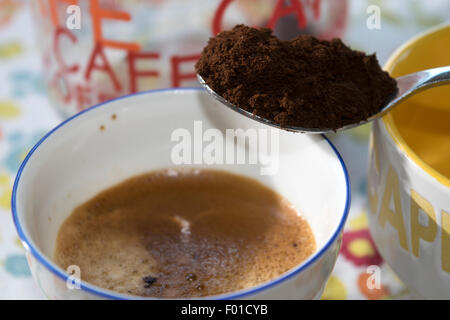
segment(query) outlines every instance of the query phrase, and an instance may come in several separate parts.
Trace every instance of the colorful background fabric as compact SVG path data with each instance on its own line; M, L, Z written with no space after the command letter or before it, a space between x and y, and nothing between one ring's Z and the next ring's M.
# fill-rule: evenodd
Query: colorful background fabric
M34 42L33 27L30 11L24 0L0 0L0 200L0 299L46 299L33 280L26 262L24 250L17 236L11 217L10 200L13 183L18 167L31 146L46 132L61 121L48 99L42 76L41 59ZM332 276L323 295L323 299L405 299L414 297L389 268L378 253L368 230L367 219L368 202L366 194L367 174L368 138L371 127L367 125L362 127L342 133L330 135L331 139L339 149L349 169L352 189L352 205L348 222L343 236L342 249ZM366 1L356 0L350 2L350 15L344 40L355 48L369 52L376 52L382 64L395 48L411 36L425 29L449 19L450 3L446 0L421 1L417 0L399 1ZM381 30L368 30L366 26L367 8L371 3L381 7L382 26ZM378 289L369 289L367 285L370 274L370 266L379 266L382 286Z

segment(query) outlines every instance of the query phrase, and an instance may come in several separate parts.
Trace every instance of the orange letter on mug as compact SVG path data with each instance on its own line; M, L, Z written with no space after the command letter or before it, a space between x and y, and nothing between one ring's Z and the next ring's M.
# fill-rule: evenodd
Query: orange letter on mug
M70 66L66 65L63 60L63 56L60 50L60 39L63 35L67 38L73 43L75 44L79 41L74 34L70 32L67 28L57 26L54 31L53 46L53 50L56 62L59 68L59 72L64 73L73 73L79 70L79 64L74 64Z
M121 91L121 85L108 61L101 45L97 43L91 55L85 74L85 79L89 81L91 77L92 70L97 70L105 72L108 74L113 84L116 91ZM96 64L97 57L100 57L102 61L102 64Z
M195 72L185 73L181 73L181 64L185 63L186 62L194 62L194 63L200 58L200 54L193 54L195 55L179 56L172 56L171 61L171 74L172 86L175 87L180 87L182 79L183 80L196 79L196 74ZM191 70L194 70L193 66Z
M131 51L139 51L140 47L138 43L120 42L121 41L108 40L103 38L102 25L102 19L113 19L125 21L131 21L131 16L126 12L105 10L101 8L99 4L99 0L91 0L91 11L93 28L94 34L94 38L96 43L100 43L104 47L109 47Z
M130 84L130 92L135 93L139 90L137 89L138 83L137 82L138 77L146 76L149 77L159 77L159 72L155 70L148 70L138 71L136 67L136 60L145 58L146 59L159 59L160 57L159 53L154 52L140 53L129 52L128 57L129 72Z

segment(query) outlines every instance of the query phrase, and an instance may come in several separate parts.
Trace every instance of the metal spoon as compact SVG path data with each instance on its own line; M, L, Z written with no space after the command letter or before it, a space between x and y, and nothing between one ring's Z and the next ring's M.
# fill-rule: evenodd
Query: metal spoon
M281 126L273 121L254 115L250 112L236 106L229 102L210 88L198 73L197 77L202 86L213 96L219 101L231 109L247 117L267 125L285 130L297 132L321 134L331 132L344 130L359 126L381 117L405 99L423 90L434 87L443 85L450 84L450 66L445 66L421 71L396 78L398 89L395 95L391 97L378 113L375 114L363 121L356 123L347 125L335 130L330 128L307 128L291 126Z

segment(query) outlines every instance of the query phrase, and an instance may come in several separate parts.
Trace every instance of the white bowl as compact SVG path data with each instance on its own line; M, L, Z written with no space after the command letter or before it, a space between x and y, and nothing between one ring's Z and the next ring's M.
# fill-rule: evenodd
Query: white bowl
M92 298L133 299L138 298L106 290L82 281L79 290L69 288L65 283L71 280L66 272L55 264L52 259L57 233L61 225L75 207L91 198L97 193L131 176L162 168L172 167L171 152L175 142L171 141L171 134L178 128L192 129L196 120L201 120L203 128L253 128L256 123L222 106L202 90L192 88L159 90L123 97L90 108L65 121L46 135L29 153L18 172L13 191L12 204L13 217L20 237L27 251L28 262L35 280L48 297L54 299L87 299ZM289 200L309 222L317 241L317 250L307 260L276 279L253 288L208 298L303 299L320 298L325 284L333 268L339 251L343 227L349 210L350 194L348 177L344 163L333 145L324 137L277 131L279 138L278 169L273 175L261 175L261 164L211 165L201 164L195 166L221 169L255 178L278 192ZM253 151L232 140L236 148L244 148L248 154ZM112 115L118 116L114 121Z

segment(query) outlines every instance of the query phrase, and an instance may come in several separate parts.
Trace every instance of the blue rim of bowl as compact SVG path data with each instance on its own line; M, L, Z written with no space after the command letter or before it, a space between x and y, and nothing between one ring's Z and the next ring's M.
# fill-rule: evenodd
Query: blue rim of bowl
M144 91L119 97L93 106L82 111L68 118L55 127L36 143L26 156L19 169L15 179L12 193L11 204L13 220L18 234L25 248L44 266L54 274L66 282L69 276L41 253L35 246L22 229L19 220L16 205L16 199L17 191L21 176L24 169L29 160L39 146L52 134L67 123L87 112L116 101L139 95L149 94L161 92L171 92L190 91L207 92L202 88L192 87L186 88L168 88ZM222 299L224 300L241 298L253 295L277 285L296 275L306 269L322 256L335 241L340 234L348 217L351 199L350 192L350 185L348 172L344 162L340 154L336 148L326 136L321 134L325 141L327 141L339 160L345 177L346 185L346 201L344 211L342 215L341 220L333 235L322 248L298 266L276 279L255 287L241 291L214 296L206 297L201 299ZM100 297L117 300L122 299L153 300L157 298L149 298L124 295L95 286L81 280L80 289Z

